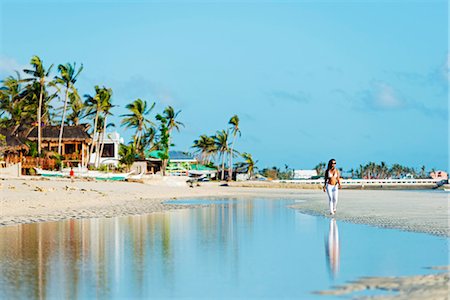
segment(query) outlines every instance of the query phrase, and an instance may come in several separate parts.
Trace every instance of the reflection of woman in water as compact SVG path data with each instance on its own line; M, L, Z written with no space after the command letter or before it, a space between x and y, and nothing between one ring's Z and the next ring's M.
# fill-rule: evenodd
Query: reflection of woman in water
M339 270L340 254L340 249L338 229L335 219L334 218L330 220L330 224L328 238L325 243L326 245L326 252L328 267L331 274L334 278L338 274Z
M338 198L338 189L341 188L340 179L340 174L336 167L336 159L330 159L327 168L325 172L325 178L323 190L325 192L327 192L329 203L330 214L333 215L336 213Z

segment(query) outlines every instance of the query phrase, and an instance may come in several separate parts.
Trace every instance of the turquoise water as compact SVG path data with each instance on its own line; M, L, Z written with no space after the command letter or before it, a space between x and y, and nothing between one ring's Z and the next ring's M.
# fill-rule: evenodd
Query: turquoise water
M172 201L178 204L216 204L211 206L149 215L106 219L72 220L64 222L33 224L0 228L0 298L72 298L84 299L97 298L119 299L142 298L162 299L166 298L217 299L241 298L330 299L335 297L314 295L310 293L366 276L396 276L433 273L424 267L448 264L448 239L433 236L338 222L327 218L308 216L289 208L295 200L225 200L217 201Z

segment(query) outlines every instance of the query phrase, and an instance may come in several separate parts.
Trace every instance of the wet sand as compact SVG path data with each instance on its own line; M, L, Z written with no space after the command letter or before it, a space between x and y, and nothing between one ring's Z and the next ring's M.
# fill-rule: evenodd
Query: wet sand
M148 180L144 183L123 182L71 181L67 179L58 179L44 180L38 177L32 178L25 177L20 179L12 179L0 180L0 226L16 224L60 220L74 218L111 217L126 215L143 214L179 208L182 206L162 204L166 200L184 198L259 197L278 198L289 198L303 201L291 207L304 213L329 217L326 194L320 190L269 188L254 188L235 186L222 186L218 183L208 182L192 188L187 185L184 178L171 177ZM338 220L417 232L422 232L440 236L450 237L450 228L449 224L450 204L448 194L443 192L400 191L388 190L340 190L338 211L334 218Z

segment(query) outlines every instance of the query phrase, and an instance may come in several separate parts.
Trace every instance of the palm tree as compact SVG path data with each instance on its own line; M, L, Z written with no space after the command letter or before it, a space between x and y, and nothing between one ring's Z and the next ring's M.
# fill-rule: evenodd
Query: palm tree
M100 144L97 150L96 161L95 167L99 167L100 158L103 152L104 144L104 135L106 131L106 128L110 126L115 126L115 125L107 122L107 120L108 116L112 115L111 110L113 106L111 102L112 90L108 97L104 97L101 107L103 114L103 116L99 116L99 125L103 125L103 129L99 130L98 133ZM100 123L102 122L103 124ZM101 134L101 139L100 137Z
M222 164L221 174L221 178L223 181L224 177L225 161L226 155L229 151L229 147L228 142L229 132L224 130L221 130L216 133L215 137L215 141L216 147L219 153L219 157L221 157L222 161L221 166Z
M139 149L136 149L137 153L140 153L143 157L145 149L148 149L149 151L156 150L155 137L156 139L156 131L154 127L148 127L143 134L140 140Z
M25 123L24 116L29 122L31 115L27 115L26 107L23 95L23 89L21 85L22 81L18 72L15 73L17 77L11 76L2 81L3 85L0 89L0 117L1 127L6 128L11 128L13 133L17 127Z
M146 100L137 99L131 103L126 105L126 108L132 113L121 115L121 117L125 117L121 122L122 125L125 125L126 128L136 128L136 133L134 136L134 145L135 149L140 150L140 143L144 130L148 130L148 125L152 126L156 125L150 120L146 118L155 106L154 102L149 108Z
M181 111L181 110L175 113L173 107L169 106L163 111L163 115L167 120L167 125L169 133L169 136L173 129L175 129L178 131L180 130L180 126L184 127L184 124L176 120L177 117Z
M400 178L403 172L403 166L402 166L399 164L393 164L390 171L392 174L396 176L396 178Z
M158 113L155 117L156 119L159 123L159 133L157 147L158 150L162 150L158 154L159 157L162 161L162 168L161 166L163 176L165 176L167 166L169 158L170 137L168 127L168 121L163 115L159 114Z
M259 161L254 161L251 154L245 152L241 154L242 158L244 158L244 162L242 162L239 164L237 164L241 167L245 168L247 173L249 177L249 179L253 178L253 175L256 168L256 163Z
M92 155L94 147L96 146L98 138L97 130L99 115L104 111L105 107L109 103L112 96L112 90L104 87L100 88L99 86L95 86L95 90L96 94L93 97L89 95L85 95L86 101L85 99L85 103L87 114L87 116L91 116L95 115L94 120L93 142L90 148L89 155L87 160L86 165L88 164Z
M42 107L44 92L46 85L46 79L48 77L53 66L53 63L46 71L44 67L42 60L37 56L32 56L30 63L34 69L24 69L23 71L27 74L31 75L33 77L25 80L28 81L32 81L38 83L40 88L39 97L38 107L37 111L38 133L38 154L41 155L41 121Z
M132 165L136 158L136 152L133 144L132 143L129 145L121 144L119 150L120 160L118 161L122 164L126 165L127 169L128 172L129 170L131 165Z
M59 138L58 143L58 154L61 155L62 141L63 132L67 106L69 91L70 89L72 92L76 91L74 85L80 73L83 69L82 63L80 67L76 72L76 63L72 64L68 63L64 65L58 65L58 71L60 74L60 76L55 76L55 83L59 84L65 88L65 93L63 113L61 122Z
M241 132L239 128L239 118L237 115L233 115L235 116L232 116L228 123L228 124L232 125L231 132L233 136L232 144L231 145L229 158L229 162L228 179L231 180L233 171L233 166L232 162L234 145L236 137L239 133L239 137L241 136Z
M180 129L180 126L184 127L184 124L176 120L177 117L181 111L181 110L175 113L173 107L169 106L163 111L163 115L166 120L167 120L168 138L169 138L168 143L168 147L172 146L170 139L171 133L173 129L176 129L179 133ZM169 147L168 150L169 152Z
M323 173L325 169L326 165L326 163L324 162L320 162L320 163L316 165L314 169L315 169L318 176L323 176Z
M159 140L160 147L164 153L160 154L162 161L162 166L163 176L165 176L165 172L169 159L169 155L170 147L174 145L170 143L171 138L170 136L173 129L179 130L182 125L184 128L184 124L176 120L177 117L181 111L175 113L174 109L170 106L169 106L163 111L162 115L157 114L156 118L160 123L160 142Z
M199 139L194 141L192 148L196 148L196 153L200 153L201 161L204 164L209 164L211 155L214 155L217 150L217 149L214 138L206 135L201 135Z
M420 176L422 179L426 178L426 168L424 164L421 168Z
M95 166L98 167L104 148L104 139L106 131L107 128L111 127L115 127L115 123L107 123L107 117L109 113L109 112L104 113L104 115L99 115L98 119L98 123L97 134L100 138L100 142L98 148L100 149L97 154L96 159Z

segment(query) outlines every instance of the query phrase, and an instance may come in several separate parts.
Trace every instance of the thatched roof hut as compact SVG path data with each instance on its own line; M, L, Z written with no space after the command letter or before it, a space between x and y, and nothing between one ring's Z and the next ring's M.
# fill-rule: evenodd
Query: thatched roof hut
M89 124L83 124L75 126L65 126L63 132L62 138L63 142L80 142L91 143L93 138L86 132L90 128ZM59 138L60 130L60 126L45 126L41 128L42 132L41 139L42 142L58 142ZM27 136L28 139L32 141L37 141L37 127L34 127Z
M0 149L4 152L17 152L23 150L28 151L29 149L28 145L25 144L25 140L14 134L12 134L12 130L4 128L0 128L0 135L1 135L5 137L5 143L0 142Z

